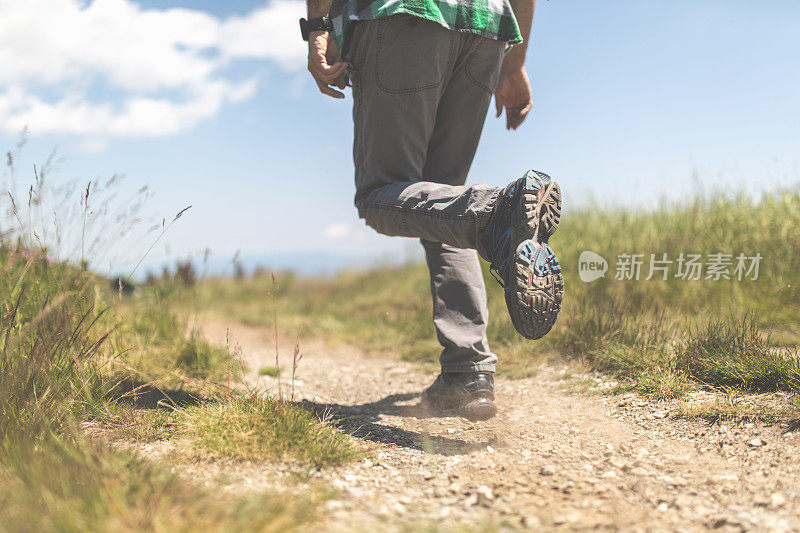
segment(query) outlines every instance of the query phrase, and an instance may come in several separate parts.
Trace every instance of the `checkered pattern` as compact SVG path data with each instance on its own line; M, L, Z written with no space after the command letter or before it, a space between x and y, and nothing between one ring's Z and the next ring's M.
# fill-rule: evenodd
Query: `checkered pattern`
M334 28L334 34L340 49L344 49L348 39L352 21L376 19L401 14L416 16L435 22L451 30L474 33L498 40L505 41L510 45L522 42L522 38L510 4L508 0L332 0L330 15Z

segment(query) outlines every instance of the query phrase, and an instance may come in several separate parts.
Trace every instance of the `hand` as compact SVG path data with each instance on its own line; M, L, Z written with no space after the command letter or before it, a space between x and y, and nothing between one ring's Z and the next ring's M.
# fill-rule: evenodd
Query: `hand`
M496 117L500 117L505 106L506 112L506 127L510 130L515 130L522 124L532 107L532 94L529 79L523 66L509 69L503 69L498 85L495 91Z
M345 89L344 73L348 63L341 62L339 50L335 40L328 31L316 31L309 34L309 42L308 69L322 93L337 99L343 99L346 95L330 86L335 86L341 89Z

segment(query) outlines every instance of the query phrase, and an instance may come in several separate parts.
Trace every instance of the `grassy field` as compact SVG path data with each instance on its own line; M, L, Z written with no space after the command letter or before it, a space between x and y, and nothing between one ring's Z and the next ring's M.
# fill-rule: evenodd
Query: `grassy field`
M500 358L499 373L525 375L544 358L580 359L588 366L630 379L631 386L666 398L681 395L691 387L734 388L740 391L800 390L800 364L796 349L800 332L800 226L800 188L773 191L760 197L731 193L716 193L687 198L648 210L587 208L569 213L551 242L564 268L566 290L562 313L553 331L541 341L529 342L517 335L510 324L501 291L484 266L491 318L488 337ZM213 279L202 282L198 295L200 308L254 324L273 325L273 294L278 305L279 327L291 332L302 326L303 334L357 345L371 352L396 354L409 360L436 361L439 349L433 328L426 266L412 264L372 271L344 273L328 279L304 279L288 274L280 275L275 286L270 275L257 275L243 280ZM584 250L594 251L610 263L606 276L588 284L578 279L578 258ZM639 279L616 279L621 255L643 254ZM704 264L698 280L679 278L679 255L698 254ZM757 279L753 270L739 278L736 267L739 254L749 258L761 254ZM729 254L728 280L708 269L716 254ZM667 253L667 280L658 269L648 281L651 253L659 261Z
M350 439L308 411L279 397L263 397L229 386L238 379L241 369L227 349L213 346L189 326L188 316L179 312L194 296L183 280L168 276L125 296L108 279L91 273L89 252L98 253L95 225L104 221L88 215L107 212L116 220L124 220L131 211L111 212L113 204L94 198L95 184L80 189L80 200L67 208L75 217L41 216L44 180L39 172L26 205L19 205L7 194L0 252L0 531L184 531L195 530L236 531L283 531L304 529L317 521L318 503L328 495L324 486L314 493L248 492L234 496L203 488L123 448L109 446L109 441L149 441L180 437L188 443L187 453L200 458L269 460L290 459L315 469L357 458L360 452ZM64 236L71 234L79 240L71 248L81 250L80 261L59 261L49 251L70 246ZM71 200L78 188L66 189L62 204Z
M73 267L48 261L42 255L3 249L0 256L3 273L0 289L0 338L3 342L0 363L0 513L3 531L164 530L184 530L209 527L224 530L281 531L314 521L317 495L252 494L236 498L209 493L128 452L109 449L102 439L86 437L81 425L112 429L105 436L139 441L183 437L190 443L192 455L261 460L290 459L321 467L346 461L360 455L349 439L312 414L280 398L258 396L226 388L225 383L238 368L226 350L209 345L193 332L187 334L187 323L171 310L169 302L180 299L162 284L119 302L103 280Z

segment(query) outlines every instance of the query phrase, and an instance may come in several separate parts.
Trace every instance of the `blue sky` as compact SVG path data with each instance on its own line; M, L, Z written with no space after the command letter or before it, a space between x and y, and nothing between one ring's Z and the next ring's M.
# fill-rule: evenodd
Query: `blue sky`
M299 2L79 0L0 0L0 87L0 148L12 148L20 128L27 124L31 138L17 162L20 181L32 174L32 164L43 161L55 146L62 158L52 179L82 181L123 172L126 192L148 184L153 195L144 210L168 219L187 204L192 206L153 251L151 262L211 250L215 257L289 255L408 257L418 247L412 240L380 237L358 221L352 203L351 98L337 102L318 93L307 72L296 21L305 9ZM649 205L663 197L678 198L700 183L705 187L745 187L752 191L800 182L800 71L798 67L800 3L788 1L593 1L539 0L527 68L534 85L534 111L518 132L506 132L503 121L489 116L469 181L503 185L529 168L544 170L561 180L566 208L591 202ZM147 241L138 240L94 266L104 270L123 269L141 255ZM48 33L38 39L31 22Z

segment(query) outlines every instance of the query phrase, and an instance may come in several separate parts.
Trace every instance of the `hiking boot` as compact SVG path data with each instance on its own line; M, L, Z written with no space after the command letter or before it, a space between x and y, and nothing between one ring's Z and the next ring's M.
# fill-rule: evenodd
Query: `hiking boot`
M521 178L512 183L501 192L494 207L490 221L483 235L491 263L490 270L495 278L505 290L505 297L512 324L519 333L529 339L538 339L548 333L554 324L561 307L564 283L560 265L548 241L557 228L561 213L561 193L559 185L546 174L530 170Z
M495 416L497 410L494 400L494 389L493 374L489 372L455 372L440 374L432 385L423 392L421 398L421 405L433 415L451 415L460 416L475 421L486 420Z

